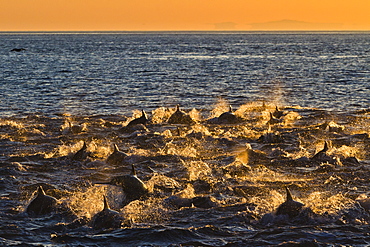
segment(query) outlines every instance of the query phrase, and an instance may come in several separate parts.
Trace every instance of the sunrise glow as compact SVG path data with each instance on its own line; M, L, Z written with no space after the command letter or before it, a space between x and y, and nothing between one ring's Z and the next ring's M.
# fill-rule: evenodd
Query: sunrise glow
M136 1L120 0L111 0L107 1L97 0L84 1L80 0L55 0L51 1L43 0L0 0L0 31L77 31L81 30L90 31L137 31L204 30L333 30L370 30L370 0L364 0L341 1L335 0L313 0L307 1L285 0L263 0L259 1L245 0L143 0Z

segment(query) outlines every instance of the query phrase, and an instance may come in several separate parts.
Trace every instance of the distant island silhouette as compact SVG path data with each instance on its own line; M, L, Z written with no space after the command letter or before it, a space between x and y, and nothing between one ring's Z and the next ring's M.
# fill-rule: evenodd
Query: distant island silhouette
M234 30L236 28L237 24L238 23L230 22L224 22L220 23L213 23L213 26L214 24L216 30Z
M337 30L342 28L344 24L338 23L316 23L293 20L286 19L282 20L260 23L250 23L249 26L250 24L252 30Z

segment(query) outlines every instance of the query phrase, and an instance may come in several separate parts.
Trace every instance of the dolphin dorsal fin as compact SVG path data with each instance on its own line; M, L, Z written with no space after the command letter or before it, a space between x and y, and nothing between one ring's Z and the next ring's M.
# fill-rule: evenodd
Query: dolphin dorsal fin
M114 152L118 152L119 150L118 146L116 145L118 144L114 144Z
M228 110L231 114L232 112L232 106L230 104Z
M83 141L83 147L80 149L86 150L87 149L87 145L85 141Z
M110 209L106 196L104 194L103 198L104 202L104 209L102 210Z
M328 143L326 140L323 148L322 151L323 152L324 152L328 151L329 147L328 149Z
M38 187L38 191L37 192L38 196L41 195L46 195L41 185Z
M148 117L145 111L143 109L142 112L142 116L140 116L146 120L148 120Z
M288 187L286 187L286 191L287 195L286 197L286 201L293 201L292 195Z
M134 165L132 165L131 175L136 176L136 171Z

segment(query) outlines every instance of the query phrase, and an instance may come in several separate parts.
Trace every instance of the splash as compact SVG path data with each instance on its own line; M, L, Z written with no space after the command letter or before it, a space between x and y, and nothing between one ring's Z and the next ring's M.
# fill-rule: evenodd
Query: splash
M104 140L94 140L93 148L90 148L91 151L93 151L94 157L101 159L106 159L113 151L113 147L112 149L113 143L107 142Z
M277 80L272 80L269 86L262 89L265 93L265 97L267 100L267 101L272 103L272 104L277 106L286 105L285 98L285 94L284 87L285 89L285 84L283 81Z
M88 124L86 123L82 123L80 124L75 121L77 120L75 120L70 117L66 118L60 128L61 133L65 135L70 134L79 134L82 132L86 132L88 129Z
M210 113L210 118L212 118L220 116L222 113L230 111L229 110L230 105L229 102L227 100L221 97L218 100L218 101L214 107L214 108Z
M329 154L340 157L340 158L357 157L361 159L362 158L364 158L363 149L358 147L359 146L351 146L343 145L338 148L335 148L335 147L330 150L329 149Z
M280 172L274 171L262 165L257 165L259 166L254 167L254 169L250 171L248 175L248 179L249 181L253 181L254 183L265 182L283 182L286 184L302 181L307 181L307 178L301 178Z
M353 207L354 203L354 201L340 193L332 195L328 192L313 192L304 200L306 205L311 208L314 212L322 215L323 214L337 215L340 211L345 209L346 208Z
M161 153L165 154L187 157L197 157L198 153L197 149L195 147L194 143L184 141L178 142L170 141L172 142L167 143L163 149L162 148Z
M110 208L115 210L119 210L122 204L126 197L121 187L116 186L106 185L99 185L97 186L93 186L82 190L76 191L67 196L69 197L61 200L67 204L70 209L79 217L85 217L90 219L97 213L103 210L104 206L103 199L104 194L107 198Z
M171 192L175 191L181 187L180 183L176 181L176 180L159 173L154 173L154 175L145 183L148 188L149 191L154 191L155 188L165 189L167 191Z
M85 217L89 219L93 217L94 215L102 210L104 206L103 201L103 195L105 195L107 190L106 186L95 186L85 189L87 190L73 192L69 196L65 201L74 213L79 217Z
M208 177L212 176L212 171L208 164L204 162L200 161L192 161L188 162L184 162L184 166L187 168L189 176L189 180L192 181L199 179L206 178L210 178Z
M130 220L136 224L158 224L166 222L170 218L169 212L162 204L162 199L156 198L151 198L145 201L134 200L130 203L122 210L125 218Z
M276 208L282 203L286 200L285 195L282 194L275 190L270 190L268 194L263 196L253 196L249 198L247 198L248 202L252 203L256 205L257 205L256 210L257 214L259 215L263 215L267 213L275 212Z
M157 124L166 122L175 111L174 109L169 109L164 107L160 107L152 111L152 120L151 118L152 123Z
M185 188L177 193L175 194L178 196L182 198L191 198L195 196L195 192L194 188L191 184L187 183Z
M54 153L56 157L67 156L72 154L75 153L82 148L84 141L80 141L72 144L64 144L57 147L57 150L54 151ZM87 143L87 150L90 152L94 152L96 148L96 146L94 142L89 142L91 143Z

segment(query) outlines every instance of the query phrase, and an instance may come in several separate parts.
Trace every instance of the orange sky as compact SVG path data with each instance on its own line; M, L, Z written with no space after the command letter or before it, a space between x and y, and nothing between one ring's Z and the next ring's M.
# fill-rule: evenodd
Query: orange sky
M370 30L370 0L307 0L303 1L295 0L103 0L0 0L0 31L71 31L84 30L88 31L99 30L121 31L164 30L238 30L295 29Z

